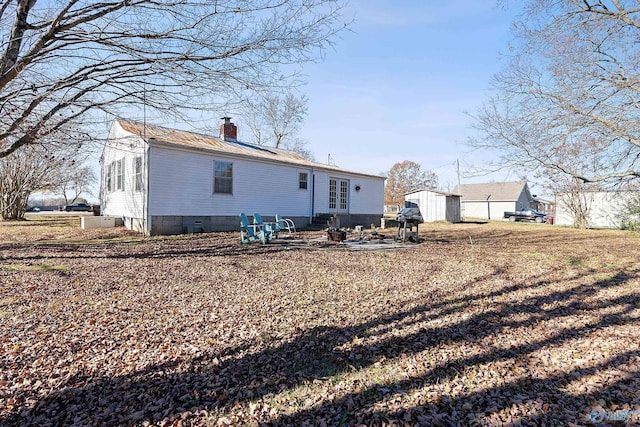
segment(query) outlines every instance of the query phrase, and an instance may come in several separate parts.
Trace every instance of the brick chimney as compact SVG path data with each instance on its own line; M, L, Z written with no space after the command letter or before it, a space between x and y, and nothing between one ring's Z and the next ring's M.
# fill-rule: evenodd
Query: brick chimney
M220 127L220 138L226 141L237 142L237 126L231 122L231 117L222 117L221 119L225 121Z

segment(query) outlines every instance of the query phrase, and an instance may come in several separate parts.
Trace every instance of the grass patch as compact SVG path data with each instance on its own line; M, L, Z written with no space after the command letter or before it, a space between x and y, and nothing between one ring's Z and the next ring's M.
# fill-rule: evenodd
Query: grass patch
M13 298L2 298L4 299L0 299L0 317L2 317L6 315L9 315L11 312L7 310L2 309L5 308L15 303L16 300Z
M46 272L53 271L64 272L68 271L68 268L62 265L36 264L37 265L17 264L8 264L8 265L1 267L5 270L10 271L27 271Z

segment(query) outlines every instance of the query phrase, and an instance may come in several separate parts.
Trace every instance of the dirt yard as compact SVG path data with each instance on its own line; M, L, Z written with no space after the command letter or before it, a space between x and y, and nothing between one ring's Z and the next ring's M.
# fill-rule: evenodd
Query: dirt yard
M238 233L218 233L147 239L120 229L82 231L77 217L41 215L21 223L0 223L0 426L39 425L156 425L165 426L290 425L555 426L587 425L616 416L630 415L630 422L640 423L640 415L625 411L640 410L640 235L621 231L580 231L544 225L501 223L422 226L424 242L406 250L354 251L330 242L321 243L322 233L304 233L303 238L317 240L308 245L240 245Z

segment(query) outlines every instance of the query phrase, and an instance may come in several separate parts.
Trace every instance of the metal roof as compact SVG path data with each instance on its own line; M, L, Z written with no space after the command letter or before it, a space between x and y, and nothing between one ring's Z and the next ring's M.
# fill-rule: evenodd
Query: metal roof
M237 141L227 141L220 138L193 132L167 128L165 127L137 122L120 118L116 120L124 131L143 137L152 145L167 145L197 150L201 150L233 156L250 158L258 160L275 162L310 168L311 167L332 172L351 174L382 179L386 179L384 177L348 170L334 166L311 161L294 152Z
M417 189L403 194L406 195L425 191L434 193L442 195L449 197L461 197L459 194L446 192L441 191L430 188L424 188L420 189Z

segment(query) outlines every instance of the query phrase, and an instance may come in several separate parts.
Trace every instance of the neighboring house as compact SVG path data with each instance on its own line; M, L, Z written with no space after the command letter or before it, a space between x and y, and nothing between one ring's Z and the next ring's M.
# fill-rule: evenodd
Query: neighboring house
M575 213L570 207L571 205L578 206L582 206L586 214L587 222L587 226L591 228L620 228L622 217L629 201L640 194L638 191L585 191L577 195L571 195L568 193L556 193L556 214L554 219L555 225L573 226L575 221ZM571 199L576 197L580 197L578 201Z
M264 146L248 144L236 140L237 128L228 118L224 118L219 138L205 135L120 119L113 122L102 156L101 207L103 215L122 218L126 227L150 234L176 234L195 231L224 230L237 230L239 226L239 214L243 212L250 216L256 211L268 218L278 214L290 218L300 227L311 223L314 216L322 214L336 214L342 226L378 224L383 212L384 190L384 177L345 170L337 167L309 161L295 153Z
M422 216L425 222L446 221L453 223L461 222L461 205L460 196L455 194L442 192L430 189L418 190L405 194L405 206L416 205L420 210Z
M493 220L502 219L505 211L516 211L530 209L531 194L526 181L519 181L517 182L487 183L475 184L464 184L454 189L454 194L461 194L461 217L466 218L493 219Z
M555 215L555 202L545 199L541 198L536 195L532 195L532 199L530 203L531 208L544 213L551 215Z

